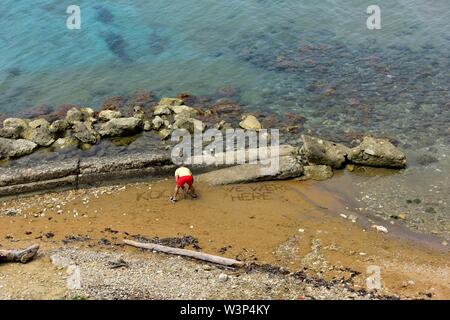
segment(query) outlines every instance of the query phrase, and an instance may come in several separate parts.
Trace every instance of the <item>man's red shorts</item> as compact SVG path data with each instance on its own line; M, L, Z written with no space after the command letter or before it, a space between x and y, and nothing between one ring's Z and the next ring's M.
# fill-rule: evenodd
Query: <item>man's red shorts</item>
M190 176L186 176L178 177L176 180L176 182L177 186L181 188L185 184L187 184L189 187L192 186L193 182L193 177L191 174Z

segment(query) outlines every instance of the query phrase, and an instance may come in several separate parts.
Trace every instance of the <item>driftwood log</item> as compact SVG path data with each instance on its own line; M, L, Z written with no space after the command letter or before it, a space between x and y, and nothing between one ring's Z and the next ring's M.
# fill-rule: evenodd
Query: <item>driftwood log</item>
M17 262L26 263L33 259L37 253L39 249L39 245L34 245L22 250L0 250L0 262Z
M213 255L195 251L164 246L156 244L148 243L143 243L125 239L123 240L125 244L136 247L146 249L153 250L161 252L194 258L200 260L206 261L226 266L242 266L243 262L236 260Z

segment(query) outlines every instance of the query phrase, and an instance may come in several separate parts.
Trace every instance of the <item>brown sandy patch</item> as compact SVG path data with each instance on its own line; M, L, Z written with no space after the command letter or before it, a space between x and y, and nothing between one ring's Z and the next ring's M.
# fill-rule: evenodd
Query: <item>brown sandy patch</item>
M377 232L360 224L341 218L339 214L354 215L333 189L334 184L290 181L261 183L211 188L205 185L197 185L200 195L199 200L181 199L174 205L167 201L173 186L172 181L161 181L114 187L70 191L5 201L2 208L23 208L15 217L0 217L0 242L3 247L22 247L38 241L44 249L66 246L85 246L124 251L132 253L138 249L122 247L122 239L138 235L150 238L180 237L191 236L198 240L198 246L205 252L257 263L281 266L293 272L303 271L310 276L329 280L353 277L355 290L364 289L368 266L375 265L380 267L384 294L421 298L450 298L450 274L448 251L437 251L415 243Z

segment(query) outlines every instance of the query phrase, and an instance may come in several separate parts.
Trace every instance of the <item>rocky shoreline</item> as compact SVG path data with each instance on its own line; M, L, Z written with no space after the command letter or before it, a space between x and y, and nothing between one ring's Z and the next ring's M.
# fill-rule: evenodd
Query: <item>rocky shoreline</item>
M175 129L184 129L191 133L196 132L203 132L208 128L223 130L232 128L231 124L223 120L213 123L204 121L206 115L214 114L212 110L199 110L185 105L185 100L178 98L163 98L155 105L145 109L138 105L133 107L132 116L123 116L115 104L106 104L101 111L97 112L90 108L70 108L63 119L56 119L51 123L43 118L28 119L16 118L6 118L0 131L0 158L12 159L30 154L39 148L48 148L52 151L78 148L84 151L89 150L103 139L114 137L126 139L144 131L152 131L164 141L168 139ZM75 156L68 160L44 162L31 167L27 165L0 168L0 196L8 196L39 191L43 192L57 188L77 188L81 185L87 185L114 180L168 176L175 167L167 150L171 146L166 144L165 151L150 150L122 155L85 157ZM242 183L264 180L299 178L304 179L325 179L331 177L333 169L340 169L347 167L351 171L354 165L381 167L400 169L406 167L406 156L387 139L366 136L353 148L337 143L306 135L301 135L300 148L283 144L279 172L263 177L254 165L238 165L231 169L223 169L229 174L216 184ZM257 131L264 128L255 115L247 114L240 117L239 126L241 130ZM205 161L193 167L199 173L218 169L224 165L210 165ZM214 116L209 120L218 118Z

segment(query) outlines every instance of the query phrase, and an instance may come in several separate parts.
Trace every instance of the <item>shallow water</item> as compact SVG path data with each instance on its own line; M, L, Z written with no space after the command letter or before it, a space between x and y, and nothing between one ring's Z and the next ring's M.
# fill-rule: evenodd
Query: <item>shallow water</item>
M344 1L268 1L264 0L232 1L136 1L115 0L93 1L78 0L82 21L81 30L67 30L66 25L66 4L56 0L34 1L4 0L0 14L0 112L10 114L29 107L44 104L54 107L64 103L97 106L107 97L113 95L128 95L141 90L151 90L160 95L174 95L180 92L189 92L196 95L211 95L227 86L237 88L239 102L251 110L293 111L307 117L306 127L327 133L341 130L361 132L371 131L391 135L404 142L409 139L423 146L438 139L448 144L450 64L450 26L448 15L450 4L447 0L419 1L376 1L382 11L382 30L367 30L367 4L352 0Z

